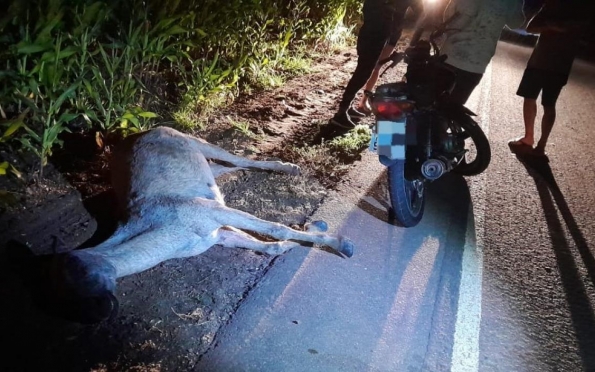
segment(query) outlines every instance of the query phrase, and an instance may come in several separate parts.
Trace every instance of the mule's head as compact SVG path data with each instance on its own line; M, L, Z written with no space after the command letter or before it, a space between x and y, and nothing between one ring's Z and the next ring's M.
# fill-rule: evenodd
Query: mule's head
M86 324L97 323L115 316L118 311L118 301L115 296L116 276L115 268L103 258L84 251L74 251L64 254L56 255L46 267L42 302L43 308L53 315L71 321Z

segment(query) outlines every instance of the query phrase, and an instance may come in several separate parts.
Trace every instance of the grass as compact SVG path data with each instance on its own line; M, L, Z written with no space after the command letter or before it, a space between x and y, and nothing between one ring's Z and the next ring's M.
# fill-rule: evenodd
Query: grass
M371 131L367 125L357 125L354 129L350 131L345 135L334 139L330 142L330 146L337 152L343 153L346 156L352 156L356 153L359 153L363 148L367 147L371 139Z
M32 0L21 4L21 0L12 0L0 20L0 78L7 84L0 84L0 126L19 121L21 129L9 138L3 136L0 146L10 151L27 151L37 154L40 160L40 176L54 148L62 145L61 134L70 130L74 122L85 130L98 130L105 135L115 132L126 134L148 129L172 119L182 128L207 128L209 116L219 108L231 102L242 91L268 89L281 86L288 78L309 72L312 52L317 45L333 46L347 40L350 28L342 25L362 6L357 0L330 0L326 2L311 0L264 0L256 2L229 0L224 8L215 1L193 0L164 3L157 0L133 0L129 2L91 1L82 3L65 0Z
M251 138L255 137L255 134L251 131L249 122L245 121L234 119L228 116L227 119L234 129L247 137Z
M368 127L364 125L358 125L357 127L345 135L323 143L318 145L307 146L302 146L286 145L279 151L283 154L284 160L300 165L308 174L312 174L322 182L326 187L333 187L348 171L350 167L349 163L358 158L362 150L367 147L371 137L371 133Z

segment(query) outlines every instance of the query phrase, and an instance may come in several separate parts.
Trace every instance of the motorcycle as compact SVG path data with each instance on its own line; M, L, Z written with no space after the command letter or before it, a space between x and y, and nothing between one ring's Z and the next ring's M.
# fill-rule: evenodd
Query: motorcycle
M408 65L403 81L379 85L375 92L366 92L375 119L369 148L378 154L380 162L388 168L388 188L392 207L389 211L389 218L405 227L413 227L421 221L425 207L427 185L450 171L466 176L477 175L484 171L490 163L491 153L489 142L481 128L472 118L475 114L463 105L450 103L447 99L455 84L456 73L445 63L447 56L441 55L436 39L447 30L438 28L431 33L428 40L413 40L404 53L394 53L385 62L394 61L383 73L403 60Z

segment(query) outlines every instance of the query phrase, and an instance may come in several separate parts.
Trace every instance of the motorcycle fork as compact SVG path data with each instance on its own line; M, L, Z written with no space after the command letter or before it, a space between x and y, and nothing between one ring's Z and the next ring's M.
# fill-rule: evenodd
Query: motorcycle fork
M426 121L427 129L427 135L425 147L425 152L426 160L431 158L432 154L432 128L433 124L431 116L428 116Z

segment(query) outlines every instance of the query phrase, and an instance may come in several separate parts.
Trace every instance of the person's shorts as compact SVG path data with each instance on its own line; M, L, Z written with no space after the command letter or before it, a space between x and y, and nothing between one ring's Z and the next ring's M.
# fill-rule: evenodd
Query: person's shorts
M562 89L566 84L568 79L568 75L542 70L531 68L527 68L524 73L517 92L517 95L529 99L537 99L540 93L542 94L542 105L548 107L554 107Z
M363 24L359 31L357 41L357 52L360 57L370 58L376 60L378 59L383 49L390 34L390 30L388 24L377 21L372 23L368 22Z
M457 104L464 105L467 101L476 87L480 82L484 74L475 73L463 70L453 66L447 64L450 68L456 75L455 84L449 96L448 101Z
M387 41L387 45L389 45L395 47L397 44L402 35L403 28L402 27L398 22L394 22L390 35Z

